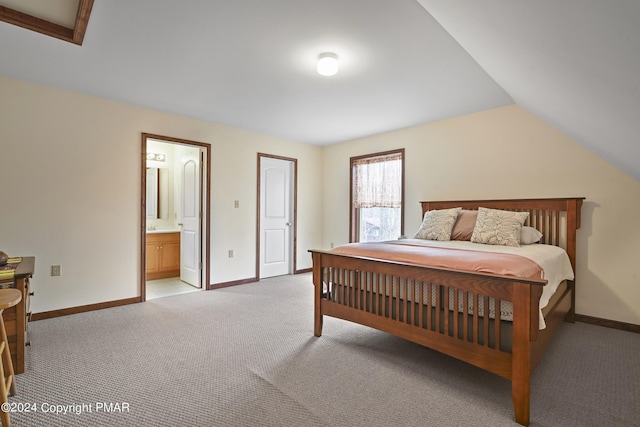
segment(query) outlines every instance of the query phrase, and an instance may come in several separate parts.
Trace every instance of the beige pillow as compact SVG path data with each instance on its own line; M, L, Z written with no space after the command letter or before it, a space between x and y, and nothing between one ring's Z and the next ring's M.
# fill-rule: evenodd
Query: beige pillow
M468 210L462 209L458 214L457 219L452 230L451 236L451 240L459 240L470 241L475 225L477 217L478 211L476 210Z
M452 208L450 209L432 210L425 213L422 224L417 232L415 234L413 238L429 240L438 240L442 241L446 240L450 240L452 230L459 212L462 208Z
M480 207L471 240L473 242L493 245L516 246L520 246L520 239L521 229L524 222L529 217L529 212L516 212L484 208Z

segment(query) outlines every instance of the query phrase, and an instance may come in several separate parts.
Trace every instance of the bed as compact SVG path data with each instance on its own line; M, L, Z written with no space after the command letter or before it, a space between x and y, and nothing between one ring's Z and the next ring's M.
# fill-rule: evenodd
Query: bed
M449 355L510 380L512 384L512 397L516 422L525 426L529 424L530 410L530 377L561 323L574 321L575 277L571 274L549 285L550 272L537 273L526 270L487 270L483 268L467 268L466 264L442 264L407 258L405 253L422 251L410 238L406 242L388 242L388 247L400 248L401 255L385 255L385 248L377 247L367 253L347 245L327 251L312 250L314 295L314 336L321 337L325 315L350 321L390 333ZM538 230L540 241L531 245L534 250L546 249L545 245L562 248L573 274L576 265L576 232L580 227L580 212L584 198L553 198L545 199L482 200L466 201L421 201L423 219L428 212L445 212L453 209L474 212L478 216L490 211L513 213L523 220L521 229ZM472 251L470 265L474 265L480 251ZM553 292L546 292L541 308L541 298L547 286L554 286ZM496 243L479 239L474 229L476 243ZM480 244L480 246L503 246L494 244ZM467 250L455 247L453 251Z

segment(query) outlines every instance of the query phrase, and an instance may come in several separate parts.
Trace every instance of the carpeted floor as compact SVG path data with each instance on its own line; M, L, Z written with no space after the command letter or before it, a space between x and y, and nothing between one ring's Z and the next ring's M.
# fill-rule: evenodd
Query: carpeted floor
M439 426L514 426L510 382L441 354L383 333L326 316L322 338L313 337L313 291L310 274L267 279L260 282L212 291L191 293L110 309L33 322L29 325L30 341L26 372L17 377L18 394L9 400L17 412L11 413L13 426ZM578 323L564 325L532 377L531 426L621 427L640 426L640 335Z

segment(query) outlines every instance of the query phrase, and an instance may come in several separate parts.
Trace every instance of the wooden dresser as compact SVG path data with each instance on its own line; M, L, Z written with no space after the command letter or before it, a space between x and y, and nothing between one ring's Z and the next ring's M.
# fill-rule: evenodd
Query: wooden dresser
M25 372L25 359L26 347L29 343L27 334L28 332L27 327L29 319L31 315L29 308L30 296L34 294L30 291L30 279L34 273L35 257L22 257L22 260L15 270L15 288L22 292L22 300L15 306L4 310L2 315L5 325L11 355L15 373L18 374Z

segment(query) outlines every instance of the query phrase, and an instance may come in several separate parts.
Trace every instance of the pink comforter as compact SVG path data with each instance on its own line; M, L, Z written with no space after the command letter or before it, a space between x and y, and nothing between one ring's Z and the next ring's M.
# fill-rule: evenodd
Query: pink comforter
M425 246L408 244L401 241L387 242L350 243L331 249L332 253L373 258L424 266L511 276L532 279L543 279L543 268L532 260L522 256L510 254Z

